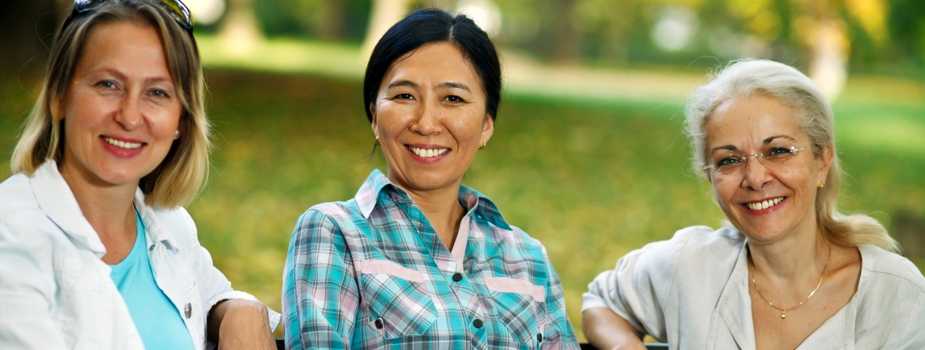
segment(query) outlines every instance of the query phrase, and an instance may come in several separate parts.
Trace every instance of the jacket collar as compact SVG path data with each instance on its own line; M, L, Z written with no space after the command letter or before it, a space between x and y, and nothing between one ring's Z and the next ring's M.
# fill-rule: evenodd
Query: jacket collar
M50 159L44 162L33 174L30 178L30 184L38 205L51 221L55 223L76 245L89 250L99 257L105 255L106 249L95 230L83 215L75 196L59 171L55 161ZM144 201L144 194L137 188L135 195L134 204L141 214L142 219L146 227L148 246L155 242L164 242L170 247L175 249L177 245L162 228L156 217L154 209L146 205Z
M729 279L722 291L719 300L719 315L740 349L752 349L756 348L750 298L748 293L747 246L747 240L742 240L739 253Z
M497 207L488 197L474 189L463 185L460 187L458 199L463 205L466 212L474 210L481 218L504 230L511 230L511 227L502 216L500 211ZM404 190L394 185L379 169L374 169L369 175L354 197L363 216L368 219L379 200L379 195L384 189L389 188L404 194Z

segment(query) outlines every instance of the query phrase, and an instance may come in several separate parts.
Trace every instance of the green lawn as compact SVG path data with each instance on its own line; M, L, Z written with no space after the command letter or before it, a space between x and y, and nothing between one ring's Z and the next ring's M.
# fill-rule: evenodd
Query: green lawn
M676 229L693 224L719 225L723 215L712 202L706 184L690 171L688 146L681 133L682 114L680 100L650 101L611 99L586 100L574 96L563 98L515 90L504 97L493 140L478 156L465 181L494 198L508 220L544 242L564 284L570 319L579 327L580 295L597 272L612 267L617 258L649 241L669 238ZM373 139L361 107L360 83L353 79L233 70L209 70L209 110L216 133L212 176L204 194L189 207L200 228L200 240L212 253L216 263L240 289L249 290L278 310L281 273L291 229L299 214L314 203L350 198L371 169L384 166L379 156L370 156ZM849 175L844 191L843 207L851 211L869 212L893 229L897 212L908 220L924 220L925 203L925 92L921 84L878 79L854 79L837 107L840 152ZM0 148L8 155L17 137L18 128L35 95L34 83L15 80L0 85L4 102L0 107ZM915 246L907 250L919 266L925 266L925 247ZM8 157L0 157L0 176L8 176ZM883 89L905 90L912 85L912 95L891 94Z

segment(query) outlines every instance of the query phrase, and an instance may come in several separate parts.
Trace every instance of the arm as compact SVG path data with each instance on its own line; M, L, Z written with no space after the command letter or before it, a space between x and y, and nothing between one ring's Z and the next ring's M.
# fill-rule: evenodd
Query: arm
M217 342L220 350L231 349L257 349L272 350L276 349L275 342L267 326L269 322L266 306L257 301L245 299L226 299L213 306L208 316L207 333L209 341Z
M40 234L15 234L6 224L0 223L0 311L0 349L62 349L66 347L61 331L54 322L54 317L51 312L56 287L53 278L53 273L50 266L51 258L51 242L39 241L36 237Z
M289 247L284 272L283 293L282 297L285 320L285 339L287 349L350 348L359 302L359 288L356 282L352 259L341 229L328 217L317 209L309 209L299 220L294 230Z
M588 341L595 345L598 349L628 349L641 350L645 349L641 339L641 335L635 330L629 322L607 308L598 308L585 309L582 313L583 329Z

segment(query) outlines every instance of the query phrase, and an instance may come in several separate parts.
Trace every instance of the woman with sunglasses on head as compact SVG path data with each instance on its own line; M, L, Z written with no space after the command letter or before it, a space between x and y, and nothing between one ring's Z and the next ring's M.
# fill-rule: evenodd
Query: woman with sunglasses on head
M794 68L768 60L746 60L732 64L695 92L687 104L687 132L691 140L695 170L706 177L729 225L715 230L700 225L679 230L671 240L650 244L621 258L614 270L604 272L591 283L583 301L584 330L592 344L604 349L641 349L639 335L646 334L667 342L674 349L925 349L925 279L913 263L896 253L897 244L876 220L866 215L844 215L835 208L841 175L835 144L832 109L811 80Z
M500 99L501 79L498 57L489 37L466 16L452 16L440 10L418 10L391 27L376 45L368 63L364 84L364 106L373 134L388 164L387 175L374 169L352 200L315 205L301 216L294 231L285 268L283 297L287 349L337 348L342 349L410 348L470 349L578 348L566 315L562 289L542 245L515 226L510 226L490 198L462 184L463 177L480 149L492 138Z
M229 281L213 265L209 253L199 244L194 222L181 205L190 202L203 185L208 168L209 128L203 105L203 77L188 11L179 0L78 0L56 37L41 93L10 161L14 174L0 186L0 348L65 349L203 349L210 340L223 349L274 349L270 328L279 318L249 294L232 290Z

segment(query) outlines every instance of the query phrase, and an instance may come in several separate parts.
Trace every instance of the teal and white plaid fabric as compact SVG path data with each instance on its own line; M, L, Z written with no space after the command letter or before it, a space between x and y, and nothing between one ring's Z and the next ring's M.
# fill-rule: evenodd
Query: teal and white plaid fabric
M296 225L290 244L284 274L283 299L287 349L345 348L440 349L577 349L578 345L566 315L561 286L542 245L518 228L508 225L494 204L484 195L463 185L458 198L466 211L453 252L444 246L420 210L403 190L391 184L381 172L374 169L353 200L316 205L305 212Z

